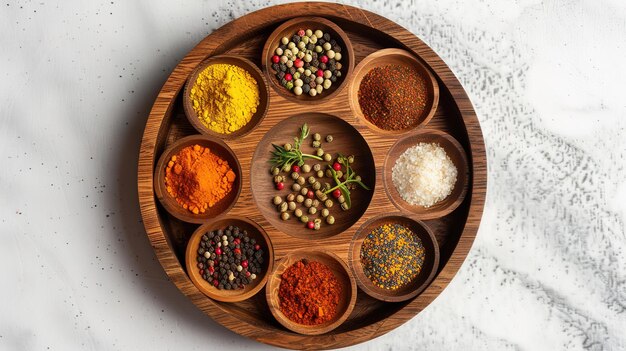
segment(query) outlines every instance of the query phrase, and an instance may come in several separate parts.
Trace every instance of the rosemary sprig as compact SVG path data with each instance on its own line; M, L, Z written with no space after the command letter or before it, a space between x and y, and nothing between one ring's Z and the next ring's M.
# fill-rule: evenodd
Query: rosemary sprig
M300 148L303 142L309 136L309 126L305 123L300 129L300 135L294 138L294 145L289 151L283 146L272 144L274 151L272 151L272 156L269 161L269 162L283 170L290 168L294 163L301 167L304 163L304 160L308 158L319 160L323 159L315 155L306 154L301 151Z
M327 194L331 194L334 190L339 189L344 197L348 209L351 208L351 204L350 191L348 185L354 183L360 186L367 191L371 189L363 183L360 176L357 176L353 169L351 167L348 159L340 154L337 159L340 164L346 169L345 180L341 181L337 176L337 172L333 169L331 165L328 166L331 172L336 185L323 193Z

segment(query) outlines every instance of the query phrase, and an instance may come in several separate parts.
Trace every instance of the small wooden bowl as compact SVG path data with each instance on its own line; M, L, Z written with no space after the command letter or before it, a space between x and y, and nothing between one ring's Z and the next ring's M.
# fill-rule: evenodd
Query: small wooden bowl
M269 94L267 81L262 73L256 65L247 59L231 55L217 55L209 58L196 67L192 72L184 86L183 99L183 105L187 118L194 128L199 132L206 135L228 140L240 137L249 133L260 123L267 113L269 105ZM191 89L195 83L199 75L204 69L213 64L225 64L234 65L242 68L249 72L256 81L259 89L259 95L260 101L256 112L248 123L238 130L229 134L224 134L216 132L206 127L199 119L193 107L190 97Z
M223 141L209 137L200 135L191 135L177 141L163 152L156 166L154 178L155 179L154 188L156 196L167 211L175 217L183 221L193 223L202 223L211 218L213 218L225 213L235 204L239 196L241 189L241 166L237 158L233 152ZM196 144L209 148L212 153L227 161L232 170L236 175L231 191L222 199L213 206L207 209L205 213L195 214L179 205L173 197L168 192L165 185L165 173L166 166L172 156L178 153L184 148Z
M274 259L273 248L272 243L269 237L262 227L247 218L238 216L223 216L199 227L192 235L187 245L185 258L187 273L194 284L202 293L215 300L226 302L235 302L245 300L253 296L263 288L273 267ZM247 285L244 289L236 290L220 290L202 278L197 265L198 248L203 235L213 230L224 229L231 225L236 226L243 230L246 230L249 238L254 238L265 250L263 257L264 261L262 265L263 270L251 284Z
M287 21L275 29L269 37L264 46L261 60L263 69L267 78L274 89L279 95L293 102L304 104L317 104L336 96L344 87L354 68L355 60L352 45L348 37L342 29L334 23L324 18L318 17L298 17ZM333 39L335 39L342 48L341 54L342 74L330 88L313 97L307 94L296 95L281 85L274 72L271 59L277 47L279 47L281 38L286 37L290 38L300 29L322 30L325 33L329 33Z
M463 201L467 191L469 178L469 169L468 162L465 151L458 141L451 136L438 130L432 130L426 129L404 137L398 140L390 149L383 166L383 178L386 191L394 205L400 209L414 214L422 220L440 218L454 211ZM392 176L392 169L400 155L404 153L408 148L419 143L435 143L440 145L446 152L457 169L457 180L452 192L448 197L428 208L422 206L412 205L403 200L393 183Z
M435 77L427 67L419 60L415 56L404 50L392 48L379 50L369 55L359 63L355 70L353 79L350 84L349 93L349 100L352 111L366 125L380 133L396 135L408 132L418 127L426 125L434 116L438 106L439 100L439 86ZM364 77L374 68L384 66L390 64L408 66L412 68L419 75L425 78L428 95L428 99L424 110L419 119L415 120L413 125L406 129L394 131L390 130L385 130L377 126L366 119L360 107L358 95L361 83Z
M332 253L311 249L301 249L290 252L277 264L268 281L266 291L266 296L268 304L272 313L278 322L288 329L301 334L312 335L317 335L326 333L336 328L340 325L347 319L354 307L356 300L357 291L355 279L350 273L346 264L336 255ZM299 324L292 321L283 314L280 309L280 299L278 295L281 281L281 276L286 269L302 259L319 262L329 267L339 281L342 287L342 291L337 311L338 312L334 319L325 323L312 326Z
M439 247L436 239L431 230L414 216L407 216L400 213L380 215L371 219L364 223L360 229L356 232L351 242L348 255L350 268L355 276L358 285L364 292L373 297L380 300L390 302L396 302L408 300L418 295L428 286L435 276L439 265L440 255ZM425 257L423 266L420 273L411 283L404 287L394 290L389 290L381 288L373 284L371 280L365 275L360 257L361 247L366 236L377 227L388 223L398 223L408 228L421 239L425 249Z

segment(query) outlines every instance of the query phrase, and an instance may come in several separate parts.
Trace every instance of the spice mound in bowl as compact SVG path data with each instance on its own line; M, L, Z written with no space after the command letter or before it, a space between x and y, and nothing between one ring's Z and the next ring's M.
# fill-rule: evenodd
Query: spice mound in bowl
M298 96L305 94L313 97L329 89L342 75L342 48L335 38L319 29L299 29L290 37L282 37L279 46L273 49L274 53L271 58L271 67L281 86Z
M303 259L295 263L282 273L279 290L280 310L290 320L299 324L310 325L318 325L332 320L336 315L342 288L337 278L329 268L322 263Z
M392 180L395 187L402 199L412 205L422 206L426 208L430 207L441 201L445 200L452 192L455 186L458 172L457 169L447 153L439 144L433 143L419 143L407 149L404 153L399 156L394 165L392 171Z
M196 229L188 241L185 254L185 261L187 273L197 289L212 299L225 302L236 302L245 300L257 294L264 286L273 267L274 256L272 242L261 226L246 217L224 215L205 223Z
M246 229L242 229L237 226L231 225L225 228L213 230L203 234L197 248L197 267L202 278L220 290L230 290L243 289L249 284L253 282L262 271L264 249L254 238L250 238Z
M360 251L360 258L365 275L371 280L374 285L384 289L393 290L405 287L413 281L421 272L425 257L425 248L420 238L407 227L397 223L387 223L373 229L364 239Z
M165 169L165 183L167 191L176 201L180 206L194 214L202 214L228 195L232 190L236 177L228 162L215 154L207 147L196 144L184 148L170 158Z
M189 92L189 98L197 117L204 126L215 133L224 134L230 134L239 130L248 124L256 113L260 103L260 90L257 80L245 69L236 65L221 63L215 63L209 65L199 73Z
M426 79L411 67L398 64L389 64L382 66L376 67L369 71L362 79L358 92L358 102L365 118L371 123L384 130L398 131L413 127L423 114L427 106L428 95Z

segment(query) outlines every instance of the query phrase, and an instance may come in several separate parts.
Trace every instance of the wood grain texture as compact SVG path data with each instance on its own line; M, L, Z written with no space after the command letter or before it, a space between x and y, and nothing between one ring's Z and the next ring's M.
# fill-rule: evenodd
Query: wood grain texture
M353 112L361 121L361 122L383 134L398 135L412 131L415 127L426 125L434 116L437 110L439 99L439 85L433 74L414 56L405 50L392 48L377 51L369 55L361 61L355 69L353 77L350 82L349 93L349 102ZM372 69L388 65L399 65L411 68L416 74L424 78L426 83L426 104L424 110L419 118L415 119L411 126L405 129L396 131L386 130L380 128L366 119L360 107L358 95L361 83L363 79Z
M405 213L391 213L380 215L370 219L357 231L350 245L349 252L349 265L355 277L360 289L369 295L379 300L391 302L398 302L407 300L416 296L424 290L434 277L438 269L440 257L440 251L436 238L430 229L420 221L416 215L408 215ZM366 236L376 228L385 224L393 224L395 223L400 224L411 230L415 236L422 242L425 252L425 256L421 271L410 283L403 287L393 290L389 290L381 288L373 284L372 282L365 274L361 260L361 247Z
M331 252L327 252L311 249L300 249L289 253L278 262L267 283L266 298L272 314L283 326L300 334L311 335L318 335L327 333L333 330L343 323L349 316L353 309L356 301L357 293L357 289L356 282L345 262L336 255ZM326 265L332 272L339 282L341 289L337 313L334 318L324 323L317 325L306 325L295 323L282 313L280 306L279 290L281 282L281 275L290 267L297 262L303 260L310 262L314 261Z
M467 154L470 167L469 183L465 200L455 211L444 217L424 222L437 238L441 253L437 276L419 296L406 301L392 304L382 302L360 292L353 310L345 323L325 335L310 336L298 334L283 327L273 319L266 301L260 293L247 300L235 303L223 303L207 298L191 281L184 268L184 251L190 235L195 228L172 217L156 203L153 191L153 173L156 160L167 145L184 136L195 133L183 112L180 91L192 70L207 57L224 53L246 57L259 64L263 44L271 32L283 22L294 17L293 4L281 5L258 11L231 22L213 33L196 46L174 70L155 101L144 133L139 160L138 189L141 209L146 231L158 258L173 283L203 311L229 329L258 341L282 347L306 349L324 349L342 347L366 341L390 331L416 315L441 293L459 269L471 247L482 215L487 182L485 153L482 134L471 103L457 79L441 59L417 37L396 24L380 16L354 7L325 3L297 3L298 13L313 13L333 21L345 31L352 42L356 64L378 49L393 47L407 50L420 57L436 76L440 87L440 104L428 127L448 133L457 139ZM350 240L356 231L368 218L397 209L386 195L381 184L384 161L389 148L397 139L373 131L352 114L349 106L347 88L332 99L319 104L299 104L286 99L270 88L270 106L268 114L258 126L248 134L236 140L226 142L234 151L243 167L249 167L257 144L276 123L293 114L322 111L343 118L361 134L372 150L376 182L371 203L364 215L346 231L323 240L311 240L296 238L280 232L260 213L247 186L250 182L250 172L242 172L242 192L231 212L250 218L266 230L273 240L275 258L280 259L293 250L315 246L334 252L343 260L347 261Z

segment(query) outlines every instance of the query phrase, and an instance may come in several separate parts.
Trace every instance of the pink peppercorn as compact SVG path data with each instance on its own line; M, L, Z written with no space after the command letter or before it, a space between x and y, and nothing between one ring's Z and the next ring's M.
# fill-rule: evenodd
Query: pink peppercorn
M285 74L284 79L288 81L291 81L293 78L291 74L290 73L286 73L288 74Z
M316 73L316 76L321 77L323 77L324 73L323 70L319 69L318 69Z
M323 55L319 60L321 61L319 62L326 63L327 63L329 59L328 58L326 55Z

